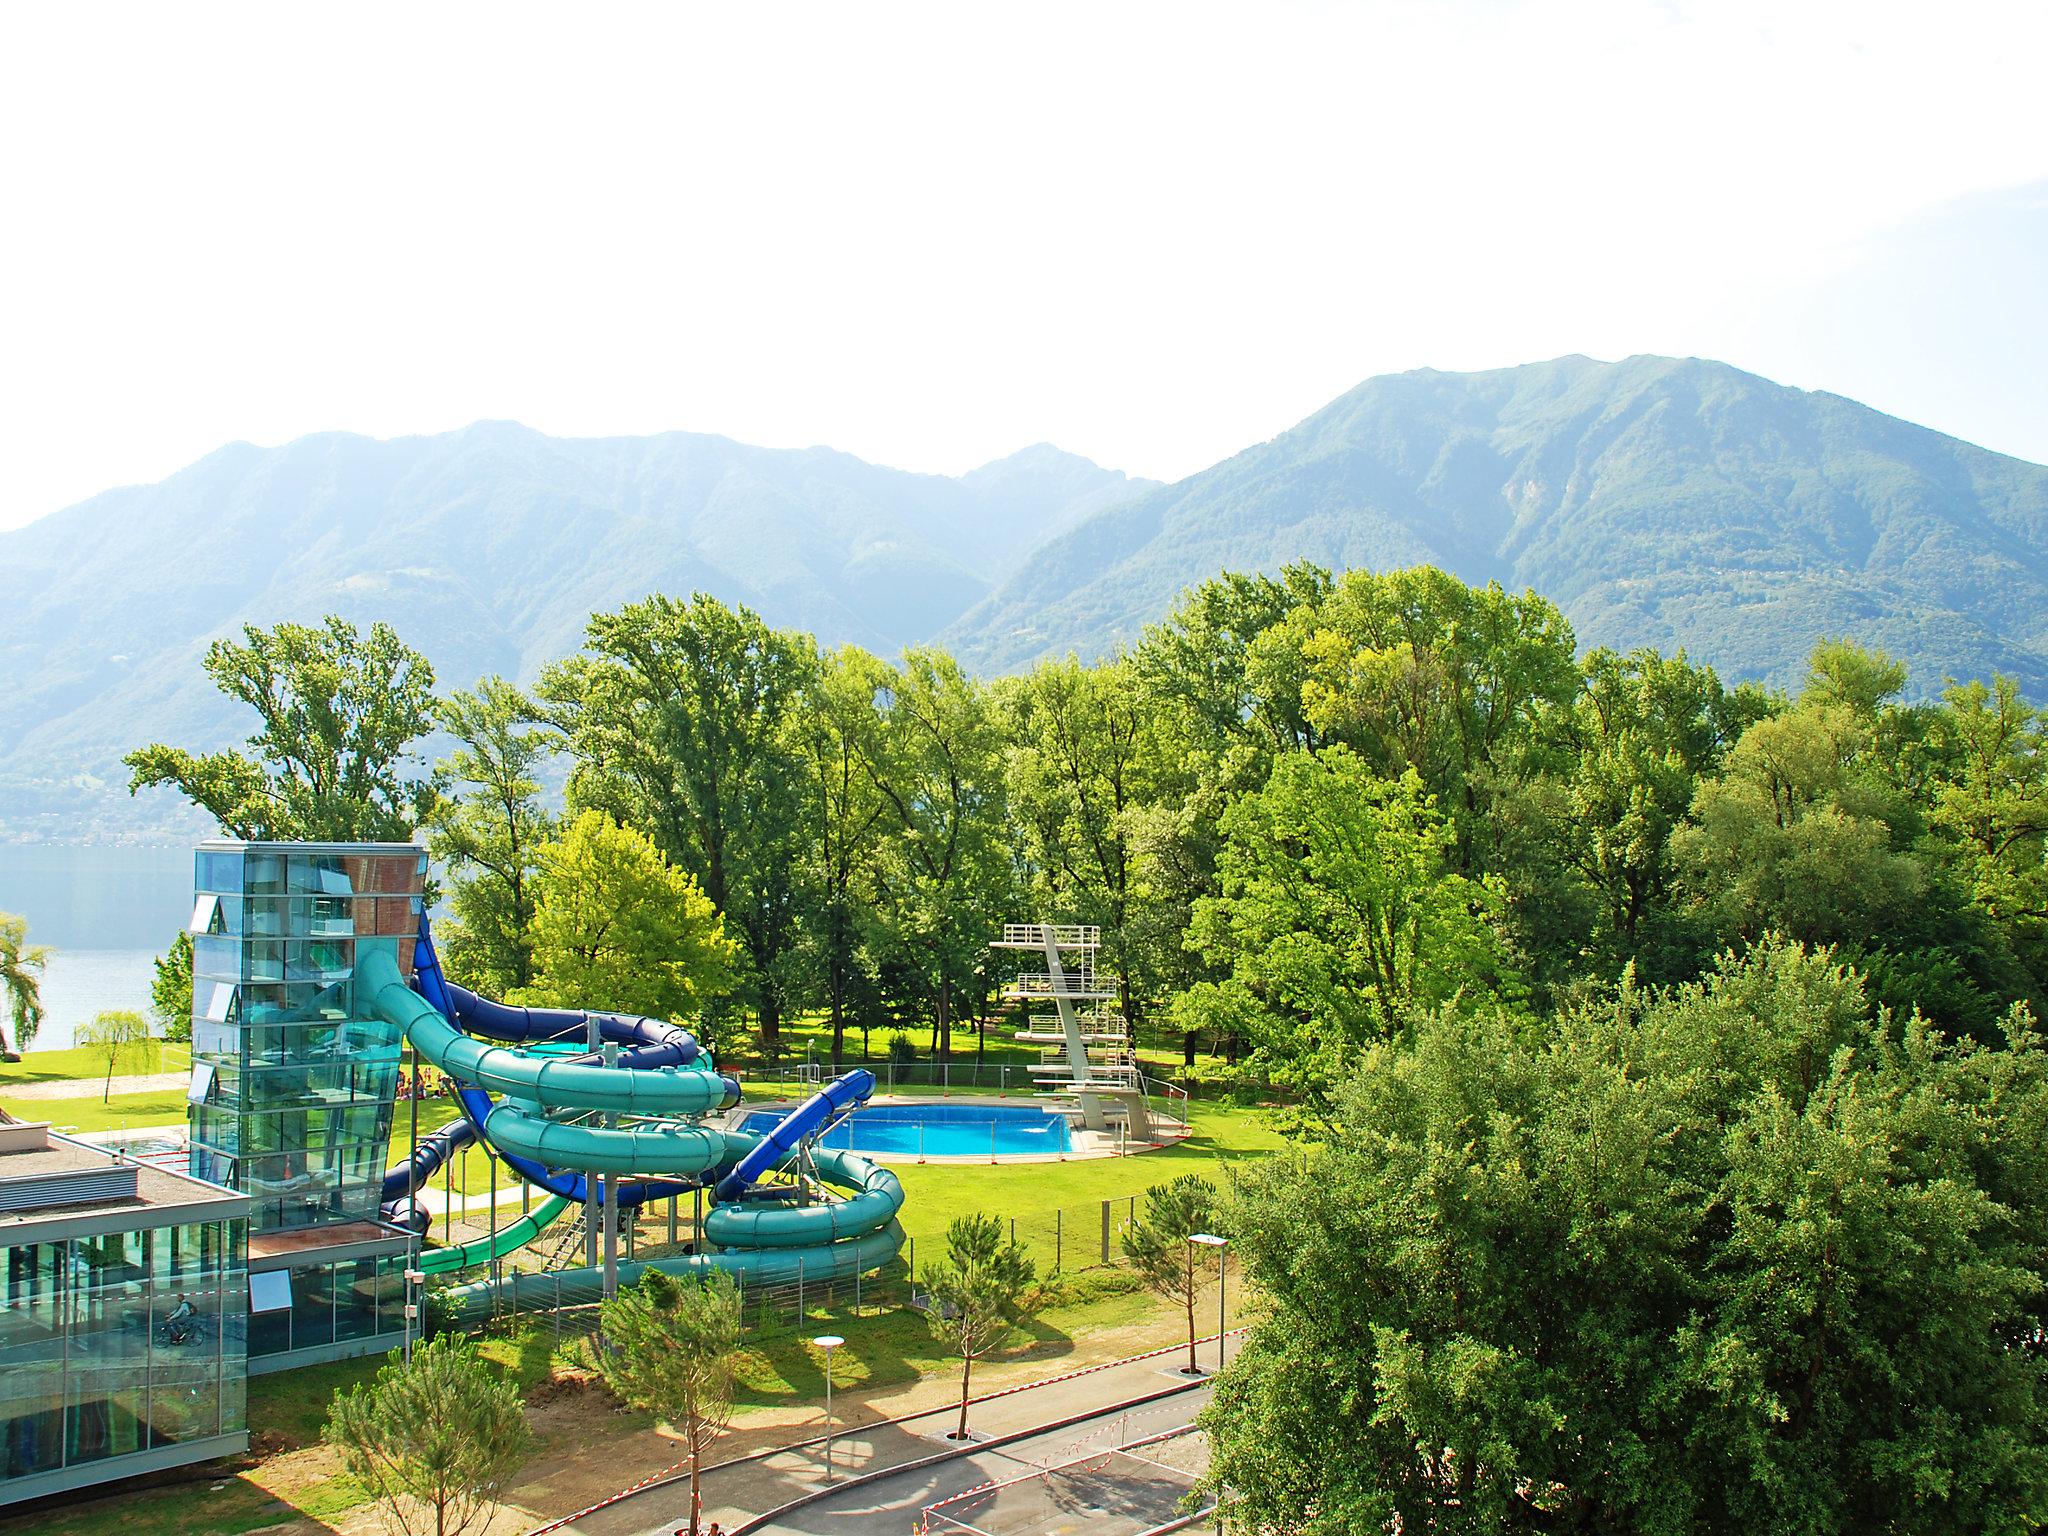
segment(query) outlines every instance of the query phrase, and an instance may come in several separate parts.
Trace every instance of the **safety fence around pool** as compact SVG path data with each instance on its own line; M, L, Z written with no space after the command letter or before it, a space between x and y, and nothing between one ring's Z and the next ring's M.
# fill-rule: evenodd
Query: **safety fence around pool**
M881 1270L848 1279L808 1281L800 1271L792 1283L741 1286L743 1316L749 1333L773 1333L789 1328L923 1307L923 1296L917 1280L927 1266L943 1257L943 1238L907 1239L902 1254ZM1041 1277L1130 1267L1123 1246L1124 1231L1142 1213L1143 1193L999 1215L1008 1233L1033 1261ZM503 1278L519 1268L541 1281L494 1288L490 1319L507 1327L538 1314L560 1335L572 1335L596 1326L596 1307L565 1295L558 1305L546 1295L546 1261L581 1263L579 1225L565 1218L516 1262L506 1261L480 1278ZM683 1201L673 1220L665 1202L622 1229L618 1253L621 1263L682 1252L691 1234L690 1206ZM484 1233L486 1226L468 1221L457 1223L456 1239Z
M1039 1087L1029 1066L1020 1064L928 1063L902 1064L884 1060L859 1063L876 1076L878 1095L953 1096L986 1097L1023 1102L1045 1101L1052 1097ZM1155 1125L1172 1137L1188 1135L1190 1097L1186 1087L1142 1073L1131 1085L1142 1089ZM782 1097L804 1096L836 1074L828 1062L753 1070L743 1076L748 1088ZM1059 1096L1072 1098L1071 1090Z

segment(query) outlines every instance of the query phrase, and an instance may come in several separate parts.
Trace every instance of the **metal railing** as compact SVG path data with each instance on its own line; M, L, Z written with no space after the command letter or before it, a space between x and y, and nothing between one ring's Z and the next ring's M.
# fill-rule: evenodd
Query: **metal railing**
M876 1075L878 1093L915 1095L1044 1098L1050 1092L1036 1080L1048 1068L1046 1063L1008 1064L867 1062L865 1067ZM1135 1068L1113 1085L1123 1091L1140 1090L1146 1095L1148 1111L1156 1125L1164 1124L1176 1137L1190 1133L1189 1094L1185 1087L1147 1075ZM751 1085L774 1085L786 1097L803 1096L834 1074L827 1063L819 1063L749 1073L745 1079ZM1071 1097L1073 1089L1065 1089L1064 1096Z
M1028 947L1043 948L1049 941L1057 948L1100 948L1100 925L1009 923L1004 925L1002 937L990 947Z

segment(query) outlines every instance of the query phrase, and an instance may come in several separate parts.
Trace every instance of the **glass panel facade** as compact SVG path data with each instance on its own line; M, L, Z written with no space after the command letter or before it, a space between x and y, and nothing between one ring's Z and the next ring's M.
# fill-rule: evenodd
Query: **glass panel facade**
M352 980L357 945L368 940L396 945L402 971L411 966L426 865L424 852L403 845L366 845L350 850L286 844L247 844L231 851L201 850L195 859L194 1057L214 1070L210 1092L191 1107L191 1172L249 1194L253 1229L263 1231L377 1219L402 1045L398 1032L357 1007Z
M245 1426L246 1223L234 1219L0 1248L0 1481L241 1431Z
M251 1354L257 1357L397 1333L403 1330L405 1253L342 1260L331 1264L296 1267L288 1272L287 1306L252 1312L248 1318ZM276 1281L287 1281L287 1272L273 1271Z

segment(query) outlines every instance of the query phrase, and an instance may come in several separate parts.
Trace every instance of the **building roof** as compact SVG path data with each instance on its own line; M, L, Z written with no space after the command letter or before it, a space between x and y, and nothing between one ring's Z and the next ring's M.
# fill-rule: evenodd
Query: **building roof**
M50 1132L46 1123L0 1125L0 1244L47 1240L84 1233L128 1230L182 1221L215 1220L247 1213L247 1197L232 1190Z

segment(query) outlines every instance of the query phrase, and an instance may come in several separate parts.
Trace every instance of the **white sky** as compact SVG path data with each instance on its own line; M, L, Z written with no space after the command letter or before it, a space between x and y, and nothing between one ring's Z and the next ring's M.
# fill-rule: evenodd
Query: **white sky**
M13 5L0 24L0 526L16 525L111 485L158 478L230 439L272 443L335 427L388 436L507 416L564 435L702 429L772 446L823 443L904 468L956 472L1042 438L1132 472L1176 478L1280 430L1368 375L1413 367L1482 368L1565 354L1698 353L1852 396L2004 450L2048 460L2048 95L2048 6L2032 4L1571 3L1123 5L801 6Z

